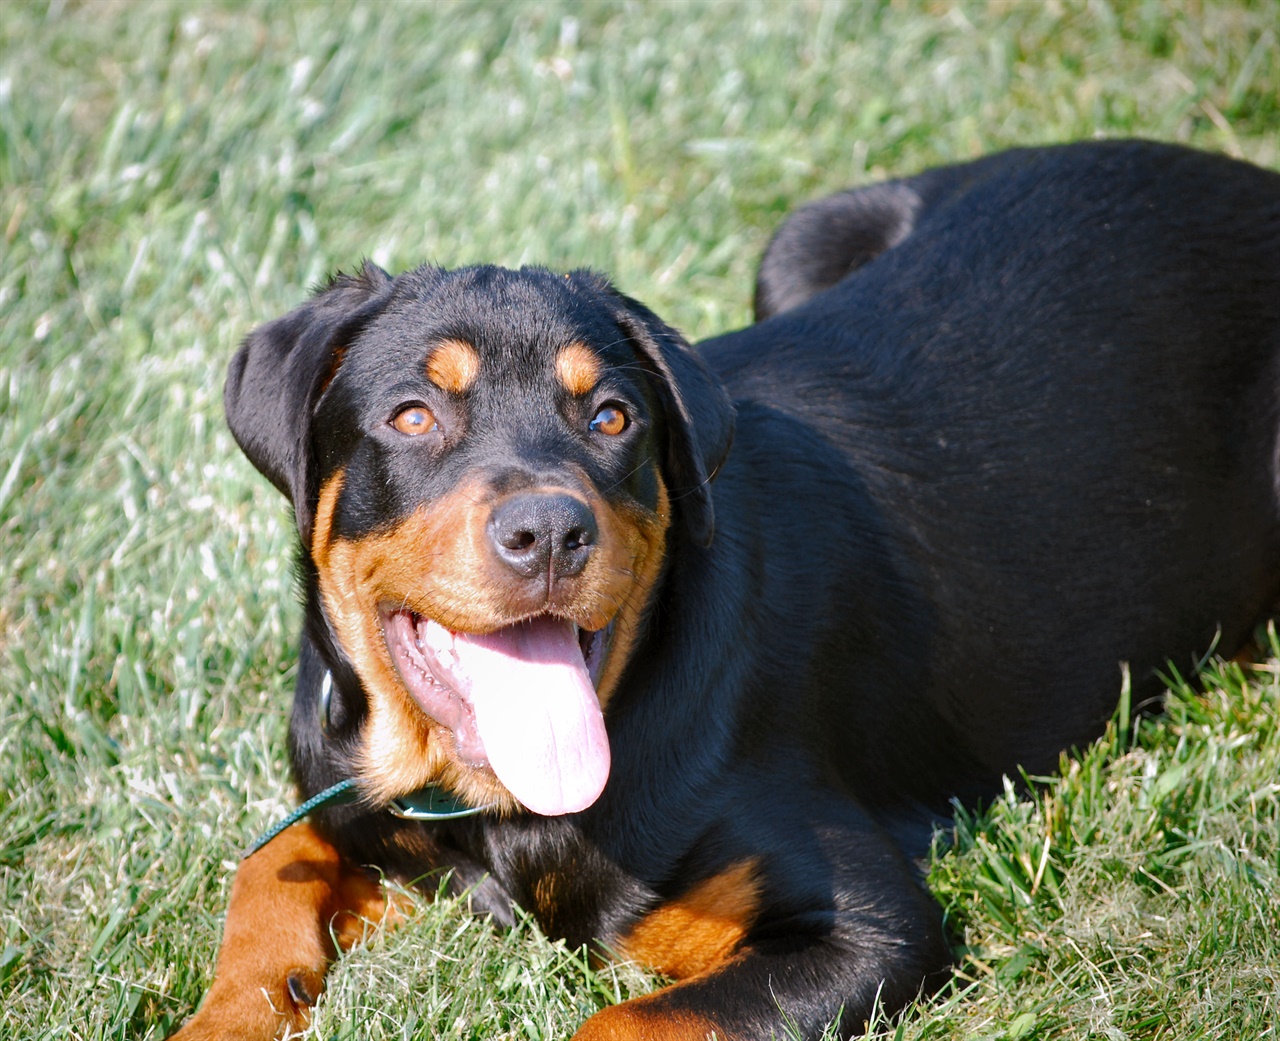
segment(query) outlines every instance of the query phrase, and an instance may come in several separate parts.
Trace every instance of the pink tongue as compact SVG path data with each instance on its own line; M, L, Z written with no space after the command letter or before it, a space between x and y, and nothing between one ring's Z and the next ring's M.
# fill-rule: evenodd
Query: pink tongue
M546 617L485 635L455 634L453 644L457 677L467 677L470 689L462 692L472 703L477 727L492 769L509 791L528 809L542 815L561 815L589 807L603 790L610 768L610 750L599 704L573 625Z

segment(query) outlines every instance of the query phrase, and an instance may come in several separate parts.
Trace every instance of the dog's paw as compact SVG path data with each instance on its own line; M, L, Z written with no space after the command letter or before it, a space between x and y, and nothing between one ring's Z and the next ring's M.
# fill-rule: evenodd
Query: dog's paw
M170 1041L271 1041L306 1029L310 1025L312 1007L318 1000L323 989L323 974L310 967L299 967L265 982L256 980L216 981L198 1012L170 1037Z
M693 1012L669 1010L659 1006L660 998L652 995L604 1008L589 1018L575 1034L572 1041L727 1041L728 1035L714 1023Z

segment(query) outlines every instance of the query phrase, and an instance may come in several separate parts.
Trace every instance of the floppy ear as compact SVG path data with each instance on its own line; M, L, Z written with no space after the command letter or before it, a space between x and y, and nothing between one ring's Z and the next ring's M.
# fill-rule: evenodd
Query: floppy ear
M735 408L724 387L677 330L666 324L644 305L618 291L604 279L588 272L573 272L573 278L590 278L595 289L605 291L616 305L613 318L630 339L641 363L650 371L664 411L667 431L665 470L673 501L691 537L702 546L710 545L714 532L714 513L710 484L729 452L734 432Z
M348 343L385 302L393 279L374 264L366 262L360 274L353 276L337 275L306 304L250 333L231 362L224 390L224 406L229 428L248 459L293 503L296 520L305 542L308 538L314 510L311 441L311 425L315 404L337 369Z

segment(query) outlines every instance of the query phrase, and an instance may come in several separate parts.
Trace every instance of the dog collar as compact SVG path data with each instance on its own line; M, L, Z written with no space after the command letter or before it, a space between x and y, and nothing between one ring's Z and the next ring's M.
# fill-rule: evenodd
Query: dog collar
M419 821L445 821L475 816L493 808L493 804L472 806L465 803L455 795L434 784L429 784L417 790L392 800L387 808L390 813L403 819ZM246 858L266 845L286 829L321 808L354 802L358 797L355 779L350 777L342 780L308 799L255 840L241 857ZM326 736L329 731L329 714L332 696L333 680L330 672L326 671L321 687L320 700L321 727Z

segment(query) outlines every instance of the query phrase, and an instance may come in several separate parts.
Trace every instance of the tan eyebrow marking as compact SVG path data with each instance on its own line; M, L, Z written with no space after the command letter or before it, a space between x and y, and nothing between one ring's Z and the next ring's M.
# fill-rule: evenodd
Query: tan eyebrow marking
M465 393L472 385L479 373L480 357L474 345L460 339L450 338L439 343L429 356L427 363L427 376L436 385L447 392L455 394Z
M556 360L556 371L559 379L569 393L578 396L588 394L596 385L602 376L604 367L600 359L591 349L581 342L573 342L564 347L558 352Z

